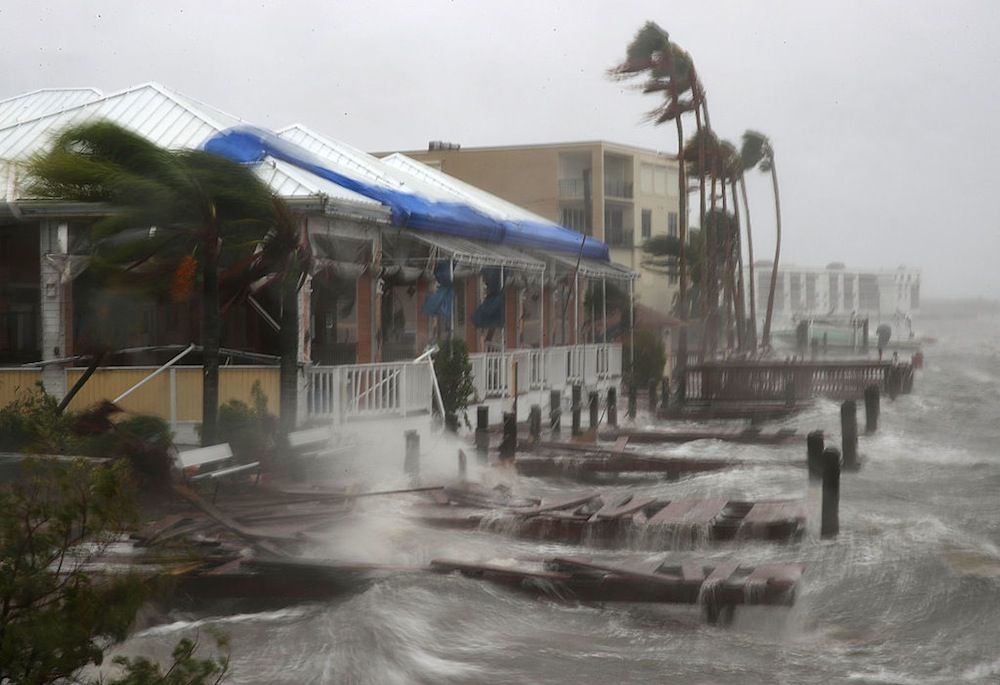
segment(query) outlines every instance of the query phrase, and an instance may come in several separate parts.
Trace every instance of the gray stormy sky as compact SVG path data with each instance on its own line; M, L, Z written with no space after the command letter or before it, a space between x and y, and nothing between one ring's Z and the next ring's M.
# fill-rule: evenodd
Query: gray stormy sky
M706 86L716 132L736 142L745 128L759 128L774 141L783 205L783 261L821 265L834 260L861 266L918 266L924 270L924 296L1000 296L998 195L1000 133L1000 2L850 1L666 2L557 0L220 2L62 1L7 0L0 7L0 98L46 86L93 86L108 92L151 79L260 125L275 127L298 121L366 150L419 149L435 138L468 146L601 139L675 151L674 127L652 127L641 120L654 101L606 80L603 70L622 58L626 44L645 19L657 20L694 58ZM755 173L750 185L756 251L763 258L773 251L773 206L767 178Z

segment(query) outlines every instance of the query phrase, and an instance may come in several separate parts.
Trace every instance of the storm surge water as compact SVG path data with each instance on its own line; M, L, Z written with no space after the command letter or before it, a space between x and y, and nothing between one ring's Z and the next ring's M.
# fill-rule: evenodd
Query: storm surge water
M929 307L918 321L920 332L937 340L924 348L926 366L917 376L914 394L883 404L879 434L861 439L862 470L842 476L841 535L834 541L819 541L812 535L789 547L752 542L677 551L675 559L736 560L746 564L802 562L806 568L794 608L738 608L730 627L707 626L696 607L579 603L539 600L471 579L429 574L393 574L361 592L325 602L254 614L218 616L172 614L166 623L136 634L124 651L165 655L179 637L213 626L229 634L233 647L233 683L619 683L728 684L879 683L936 684L1000 682L1000 380L1000 312L974 308L959 312L944 305ZM490 530L435 530L401 518L405 502L367 499L351 531L333 531L316 556L412 566L440 557L510 563L514 558L608 551L518 540ZM805 441L776 448L703 442L676 448L753 461L753 467L701 475L675 482L650 481L639 488L644 494L742 498L804 497L807 471L787 464L805 458ZM803 432L819 427L839 441L837 404L822 402L785 425ZM525 478L515 486L541 495L588 489L576 484ZM444 460L455 459L451 445Z

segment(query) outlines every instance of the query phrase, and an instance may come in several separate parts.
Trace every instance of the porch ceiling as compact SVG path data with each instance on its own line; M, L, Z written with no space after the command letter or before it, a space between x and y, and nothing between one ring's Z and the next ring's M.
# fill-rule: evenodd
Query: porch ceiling
M623 281L631 281L639 278L639 274L624 266L610 262L605 262L583 258L579 262L579 274L583 277ZM551 253L548 256L555 265L557 272L576 271L578 259L569 256Z
M534 272L543 272L547 266L544 262L505 245L492 243L482 243L456 236L408 231L402 231L403 234L437 249L450 257L458 264L474 266L500 266Z

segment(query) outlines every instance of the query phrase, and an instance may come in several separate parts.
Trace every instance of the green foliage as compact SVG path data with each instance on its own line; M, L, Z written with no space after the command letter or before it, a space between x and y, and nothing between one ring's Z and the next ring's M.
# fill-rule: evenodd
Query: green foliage
M123 640L145 595L145 584L136 576L126 574L106 575L96 580L87 568L98 560L108 545L118 539L135 518L134 491L127 464L119 461L104 467L78 460L71 462L33 461L25 463L27 477L0 492L0 609L0 683L48 683L68 678L85 666L101 663L106 645Z
M163 492L170 484L172 460L171 451L173 446L172 433L168 423L159 417L144 415L132 415L113 424L110 430L92 435L78 438L79 447L77 451L80 455L85 456L125 460L131 465L133 474L142 490Z
M643 330L635 333L634 349L635 353L634 363L631 364L631 374L628 382L644 387L652 380L660 380L663 376L666 357L663 344L659 337L652 332ZM630 366L630 350L625 346L623 365L627 370Z
M19 395L14 401L0 410L0 451L24 452L58 454L64 452L70 437L70 430L73 420L69 415L60 416L56 410L58 403L55 398L45 393L42 383L38 383L32 392Z
M260 381L255 381L251 389L253 407L239 400L231 400L220 407L218 423L218 438L220 442L228 442L237 461L244 463L269 459L274 455L278 436L278 422L276 417L267 410L268 398L261 388Z
M438 351L434 358L434 368L440 390L445 413L445 424L453 430L457 428L459 414L467 426L469 424L466 412L469 401L475 392L471 365L465 340L452 339L440 342Z
M220 683L228 673L229 665L228 641L224 636L215 635L216 646L223 654L214 658L200 658L195 655L198 647L198 641L187 638L182 639L175 647L172 654L173 663L166 671L162 670L159 664L144 657L130 658L118 656L113 659L114 664L123 669L123 674L109 681L106 685L207 685Z

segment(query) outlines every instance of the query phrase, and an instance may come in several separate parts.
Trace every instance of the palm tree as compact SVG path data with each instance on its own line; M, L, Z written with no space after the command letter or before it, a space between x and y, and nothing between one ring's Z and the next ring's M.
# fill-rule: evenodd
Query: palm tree
M85 202L104 202L114 209L92 226L91 235L94 246L92 266L127 276L169 277L173 297L183 296L200 275L202 300L203 396L202 444L213 444L217 437L219 381L220 312L219 269L226 259L252 250L275 223L273 196L248 167L200 150L168 151L123 128L108 122L93 122L72 127L60 135L49 152L34 157L30 164L37 196Z
M774 196L776 220L776 237L775 254L772 268L766 313L761 338L761 346L765 348L769 347L771 326L779 262L781 241L781 221L779 189L774 158L773 148L768 138L759 132L748 130L743 135L743 142L741 153L744 169L750 169L756 167L766 173L770 171Z

